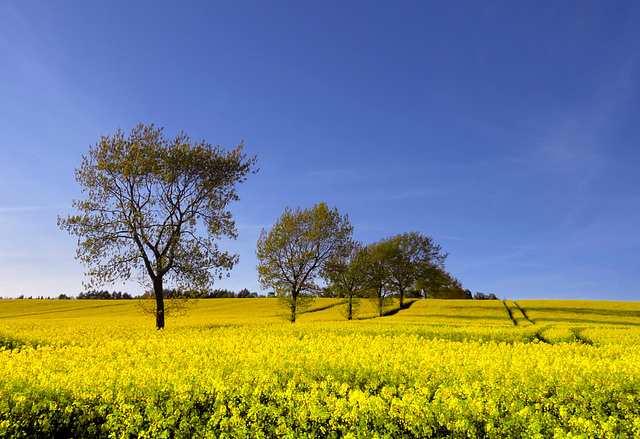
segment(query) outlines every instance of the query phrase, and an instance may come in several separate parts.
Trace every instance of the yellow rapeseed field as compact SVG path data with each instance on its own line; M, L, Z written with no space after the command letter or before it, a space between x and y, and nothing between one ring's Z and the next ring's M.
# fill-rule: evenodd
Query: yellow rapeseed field
M3 300L0 308L0 437L211 438L432 438L629 438L640 437L640 303L607 302L416 300L405 310L392 309L388 316L378 318L371 303L362 301L358 320L344 320L339 299L319 299L292 325L283 319L276 299L209 299L196 301L185 316L168 319L166 330L155 331L153 316L141 314L135 301L53 300Z

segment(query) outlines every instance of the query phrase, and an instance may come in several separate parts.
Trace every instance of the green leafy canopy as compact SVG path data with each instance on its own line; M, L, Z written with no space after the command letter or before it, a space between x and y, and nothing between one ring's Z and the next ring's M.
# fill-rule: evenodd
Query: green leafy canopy
M258 269L259 281L264 289L272 288L279 296L284 297L285 306L290 310L290 320L294 322L300 306L299 296L317 291L316 279L323 270L327 261L338 253L344 251L350 239L353 228L349 222L348 216L341 216L336 208L330 208L323 202L310 209L297 208L294 212L288 206L269 232L263 228L258 241L256 253L259 261Z
M128 135L120 130L112 136L102 136L100 141L90 148L81 165L75 172L77 181L86 195L86 199L73 201L73 206L81 213L58 219L59 227L78 237L77 258L89 267L90 286L112 282L118 279L129 279L134 272L155 283L167 278L196 287L204 287L233 267L239 257L220 250L214 240L223 236L235 238L237 234L235 224L227 207L230 202L239 200L235 185L246 180L246 175L252 171L257 159L245 157L242 143L237 148L227 151L203 141L194 143L183 131L172 140L165 138L163 130L152 125L138 124Z

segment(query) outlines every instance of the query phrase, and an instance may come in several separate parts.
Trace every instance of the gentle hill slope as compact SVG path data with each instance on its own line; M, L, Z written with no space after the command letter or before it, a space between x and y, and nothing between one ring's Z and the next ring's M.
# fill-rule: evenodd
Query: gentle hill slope
M640 302L545 300L504 301L496 300L412 300L405 309L397 310L397 302L389 306L389 315L379 318L369 300L361 300L356 322L464 327L474 326L493 327L528 326L590 326L635 327L640 326ZM21 300L0 300L0 321L6 321L89 320L97 323L107 321L144 322L152 320L151 316L145 315L136 300L45 300L25 299ZM280 316L284 313L277 299L200 299L193 302L184 315L169 319L170 325L189 326L201 324L218 325L242 325L284 323ZM299 323L344 322L342 299L317 298L305 313L299 318Z

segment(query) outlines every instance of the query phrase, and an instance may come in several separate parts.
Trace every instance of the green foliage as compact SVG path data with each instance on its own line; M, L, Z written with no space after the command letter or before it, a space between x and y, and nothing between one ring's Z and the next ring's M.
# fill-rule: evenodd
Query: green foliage
M459 280L454 277L442 267L434 265L426 265L420 272L416 282L416 286L423 291L425 298L442 299L470 299L470 292L464 290Z
M120 130L113 136L104 136L89 151L76 171L76 179L88 198L72 202L80 214L58 219L58 226L79 237L77 256L89 269L90 286L109 283L135 275L153 285L156 298L156 323L159 328L164 326L163 282L168 279L179 287L204 288L210 285L215 277L222 277L237 261L237 256L219 250L213 239L225 236L236 238L236 228L230 212L226 210L228 203L238 200L236 185L244 181L256 162L256 158L246 158L241 145L229 152L205 142L192 142L183 131L174 140L165 139L162 128L140 124L127 135Z
M90 291L82 292L78 294L77 299L82 300L129 300L134 298L127 292L123 293L119 291L117 292L110 292L106 290L101 290L99 291L94 290Z
M385 310L392 302L390 283L391 276L390 261L395 248L393 243L383 240L366 246L363 251L362 260L363 273L366 278L366 283L369 297L380 317L384 315Z
M287 309L289 320L295 322L297 315L301 312L300 299L305 293L311 295L319 290L316 280L325 267L327 261L336 255L345 252L353 229L346 215L341 217L336 207L331 209L323 202L310 209L297 208L294 212L288 207L269 231L262 229L257 245L258 269L258 279L264 289L273 289Z
M366 272L367 254L362 244L359 242L350 241L344 252L338 253L328 260L321 275L328 281L330 290L335 293L336 297L345 298L344 303L343 314L349 320L354 318L359 308L359 298L366 296L369 283L369 279Z
M411 232L393 236L382 241L387 248L385 256L389 274L388 285L390 289L397 293L400 300L400 307L403 308L405 293L428 273L443 271L445 258L449 255L442 253L442 247L433 243L433 239L416 232Z

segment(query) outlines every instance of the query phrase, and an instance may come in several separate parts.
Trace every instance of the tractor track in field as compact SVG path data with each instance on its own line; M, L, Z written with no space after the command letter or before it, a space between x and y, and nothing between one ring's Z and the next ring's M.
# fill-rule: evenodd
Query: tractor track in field
M521 312L526 320L530 322L530 323L534 325L536 324L535 321L531 320L528 316L523 308L518 305L517 301L513 301L513 302L515 305Z
M512 312L508 305L506 304L506 300L502 300L502 302L508 313L509 317L515 326L519 325L514 317Z

